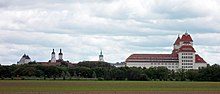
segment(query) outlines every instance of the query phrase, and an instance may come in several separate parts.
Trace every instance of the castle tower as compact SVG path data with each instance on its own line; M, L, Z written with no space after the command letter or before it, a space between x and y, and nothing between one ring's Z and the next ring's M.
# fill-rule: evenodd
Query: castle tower
M180 48L178 50L179 66L179 68L188 69L194 69L195 65L195 54L196 52L193 46L193 41L190 35L189 33L188 35L187 31L185 34L183 34L180 40Z
M173 45L173 49L172 54L176 54L178 50L180 47L180 37L179 34L174 44Z
M60 51L58 55L59 55L59 60L63 60L63 56L62 49L60 49Z
M53 48L53 52L51 54L51 62L56 62L56 59L54 50Z
M102 49L99 56L99 61L104 62L104 57L102 53Z

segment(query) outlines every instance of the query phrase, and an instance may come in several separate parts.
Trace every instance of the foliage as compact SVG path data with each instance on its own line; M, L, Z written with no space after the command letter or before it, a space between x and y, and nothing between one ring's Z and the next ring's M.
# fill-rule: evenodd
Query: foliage
M145 80L143 81L153 80L168 81L166 80L173 81L220 81L220 65L214 64L216 65L209 66L205 68L201 68L197 70L188 70L180 69L176 71L172 70L168 70L167 68L163 67L152 67L148 68L132 67L118 67L118 68L110 66L107 63L103 62L98 62L96 66L96 64L91 64L91 62L87 62L87 63L84 62L74 67L58 66L47 66L35 64L16 65L6 66L0 66L0 75L1 79L9 78L14 79L14 78L29 77L36 77L41 78L43 77L44 79L48 78L52 78L56 81L56 78L66 79L77 78L91 78L107 80L139 80L137 81Z

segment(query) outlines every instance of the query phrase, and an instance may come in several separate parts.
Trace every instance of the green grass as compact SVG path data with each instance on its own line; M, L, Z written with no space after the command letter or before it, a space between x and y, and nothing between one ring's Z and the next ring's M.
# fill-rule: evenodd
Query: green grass
M220 91L220 82L183 82L157 81L108 81L63 81L45 80L47 81L41 80L0 80L0 92L62 92L81 91Z

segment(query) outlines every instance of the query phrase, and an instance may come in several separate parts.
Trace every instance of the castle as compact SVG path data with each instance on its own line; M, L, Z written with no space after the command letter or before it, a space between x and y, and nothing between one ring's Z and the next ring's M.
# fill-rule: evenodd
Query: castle
M198 69L202 67L207 67L207 64L205 60L197 54L193 46L193 41L190 35L186 31L186 33L181 36L183 37L178 36L174 44L173 45L173 50L171 54L133 54L128 57L125 62L126 66L129 67L144 67L148 68L153 67L166 67L171 70L184 69Z

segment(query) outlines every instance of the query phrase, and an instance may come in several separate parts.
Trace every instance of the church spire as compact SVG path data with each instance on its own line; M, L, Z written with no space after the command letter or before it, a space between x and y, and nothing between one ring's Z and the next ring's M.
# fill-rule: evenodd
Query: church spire
M99 61L104 62L104 57L102 53L102 49L100 52L99 59Z
M55 53L53 48L52 54L56 54Z
M59 55L59 60L63 60L63 56L62 49L60 49L60 51L58 55Z
M102 51L101 49L100 55L102 55Z
M185 34L186 35L188 35L187 28Z
M56 62L56 59L54 49L53 50L51 54L51 62Z

